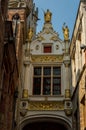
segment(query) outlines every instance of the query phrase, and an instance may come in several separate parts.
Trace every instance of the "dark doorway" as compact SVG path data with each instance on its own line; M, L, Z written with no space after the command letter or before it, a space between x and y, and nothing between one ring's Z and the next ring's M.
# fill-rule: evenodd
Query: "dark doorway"
M24 130L66 130L68 129L64 127L66 126L53 122L34 122L36 123L31 123L26 125L23 129Z

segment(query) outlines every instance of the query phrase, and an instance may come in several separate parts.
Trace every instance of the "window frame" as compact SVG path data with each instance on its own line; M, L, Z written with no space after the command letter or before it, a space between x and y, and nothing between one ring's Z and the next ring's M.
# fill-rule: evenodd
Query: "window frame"
M33 87L32 91L32 95L33 95L36 96L34 95L38 96L58 96L62 94L61 87L61 65L36 65L38 66L33 66L33 82L32 89ZM51 69L51 76L50 74L51 81L50 90L51 88L50 93L49 95L43 94L43 88L44 90L43 85L43 81L45 77L48 77L49 79L49 74L48 76L44 76L43 71L44 66L45 67L50 67ZM34 75L34 68L38 68L36 67L41 67L41 72L42 72L41 76L39 76L41 79L41 84L40 88L41 86L40 94L36 95L37 94L34 94L34 77L37 77L35 76ZM59 89L60 87L60 92L57 94L53 94L53 88L54 90L53 85L53 78L56 77L60 79L60 84ZM52 71L54 67L60 68L60 75L56 76L53 75L53 71Z
M43 48L43 53L52 53L52 46L50 45L44 45Z
M45 54L52 54L53 52L53 43L42 43L42 52ZM51 52L44 52L44 47L48 47L49 45L51 48Z

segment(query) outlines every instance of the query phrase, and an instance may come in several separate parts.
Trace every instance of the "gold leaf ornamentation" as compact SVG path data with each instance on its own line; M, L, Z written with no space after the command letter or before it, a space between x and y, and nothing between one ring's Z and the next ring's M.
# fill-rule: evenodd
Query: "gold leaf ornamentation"
M46 39L45 38L41 36L38 36L38 41L42 41Z
M50 39L50 40L57 41L58 40L57 36L52 36Z
M37 102L29 102L28 109L29 110L64 110L64 103L62 102L39 102L35 101Z
M63 60L63 55L58 55L60 56L32 56L32 62L43 62L41 63L45 62L43 63L48 62L62 62Z

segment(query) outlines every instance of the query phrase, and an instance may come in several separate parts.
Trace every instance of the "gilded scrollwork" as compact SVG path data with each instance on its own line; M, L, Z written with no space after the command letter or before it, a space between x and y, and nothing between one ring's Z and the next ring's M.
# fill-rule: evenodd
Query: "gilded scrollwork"
M38 38L38 41L42 41L46 39L45 38L41 36L38 36L37 40Z
M64 103L62 102L29 102L28 109L29 110L64 110Z
M43 62L41 63L46 62L62 62L63 58L63 55L58 55L60 56L32 56L32 62Z
M50 39L50 40L57 41L58 40L57 36L52 36Z

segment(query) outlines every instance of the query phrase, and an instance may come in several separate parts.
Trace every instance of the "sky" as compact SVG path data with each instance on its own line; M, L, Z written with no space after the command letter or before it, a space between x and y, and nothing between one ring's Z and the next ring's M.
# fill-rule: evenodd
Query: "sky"
M70 39L71 39L74 27L75 22L78 9L80 0L34 0L35 6L38 7L39 12L38 15L39 19L40 19L37 23L37 33L41 31L44 23L44 12L45 10L45 13L48 8L52 13L52 25L54 29L59 35L59 36L63 41L63 36L62 27L65 22L68 27L70 31Z

